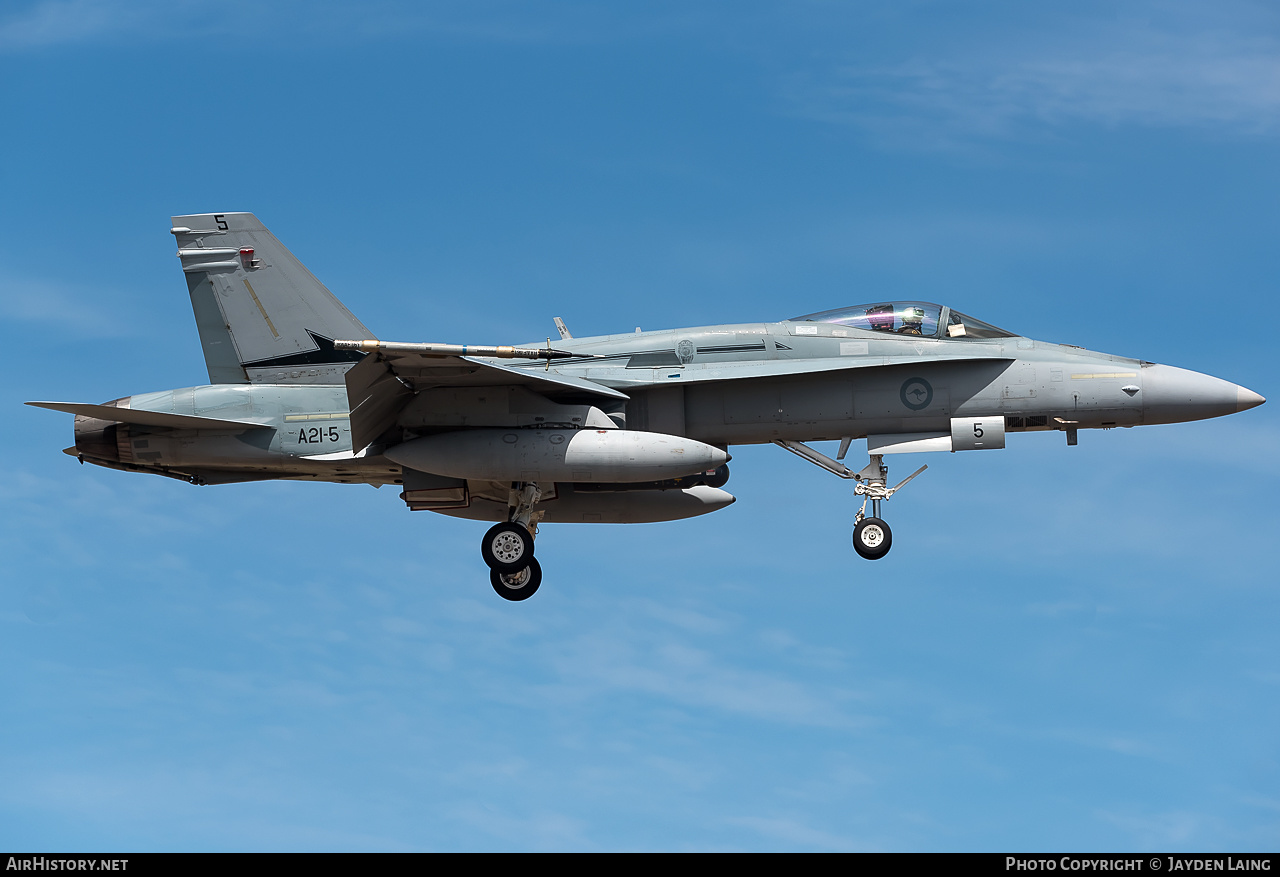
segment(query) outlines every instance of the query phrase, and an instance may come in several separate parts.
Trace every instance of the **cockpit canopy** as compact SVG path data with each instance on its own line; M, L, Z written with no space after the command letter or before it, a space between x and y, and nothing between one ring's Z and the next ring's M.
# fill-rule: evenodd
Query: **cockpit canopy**
M900 301L857 305L791 318L791 322L810 322L833 323L864 330L896 334L940 338L986 339L1016 337L1014 333L1003 330L938 304L915 301Z

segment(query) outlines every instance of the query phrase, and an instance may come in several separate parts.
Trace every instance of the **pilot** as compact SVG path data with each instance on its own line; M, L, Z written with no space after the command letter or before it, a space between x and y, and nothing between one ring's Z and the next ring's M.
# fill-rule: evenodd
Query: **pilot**
M923 308L917 307L908 307L903 310L901 314L902 326L896 331L899 334L922 335L922 325L925 314Z

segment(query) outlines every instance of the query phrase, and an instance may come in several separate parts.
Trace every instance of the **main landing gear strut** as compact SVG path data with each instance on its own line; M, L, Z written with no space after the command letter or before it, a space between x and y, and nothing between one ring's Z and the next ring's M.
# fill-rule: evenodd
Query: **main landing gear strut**
M510 491L508 521L494 526L484 536L481 547L482 558L490 570L490 582L495 591L506 600L522 601L533 595L541 584L542 570L534 555L534 540L538 528L533 519L534 507L542 494L536 482L516 483Z
M837 461L843 459L850 443L850 439L844 439L838 457L834 460L798 441L780 440L773 443L842 478L856 481L853 493L864 497L862 505L855 517L853 536L854 549L863 559L874 560L884 557L892 546L892 534L888 525L880 516L880 504L925 470L927 465L921 467L893 488L887 487L888 469L881 454L871 454L869 463L857 473ZM868 500L872 506L872 515L868 518L866 510Z

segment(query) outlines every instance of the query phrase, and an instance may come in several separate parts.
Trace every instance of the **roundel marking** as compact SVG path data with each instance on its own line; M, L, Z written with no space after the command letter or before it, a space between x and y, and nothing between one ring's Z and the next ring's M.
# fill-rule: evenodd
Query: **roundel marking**
M900 399L907 408L916 411L921 410L929 406L933 399L934 392L929 382L919 377L913 377L904 382L900 390Z

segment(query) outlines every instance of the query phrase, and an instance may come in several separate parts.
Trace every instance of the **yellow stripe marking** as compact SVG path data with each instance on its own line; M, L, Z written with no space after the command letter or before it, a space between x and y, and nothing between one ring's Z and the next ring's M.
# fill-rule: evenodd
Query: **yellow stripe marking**
M248 290L255 304L260 312L273 335L276 339L280 337L277 331L252 287L247 279L243 279L244 284Z

